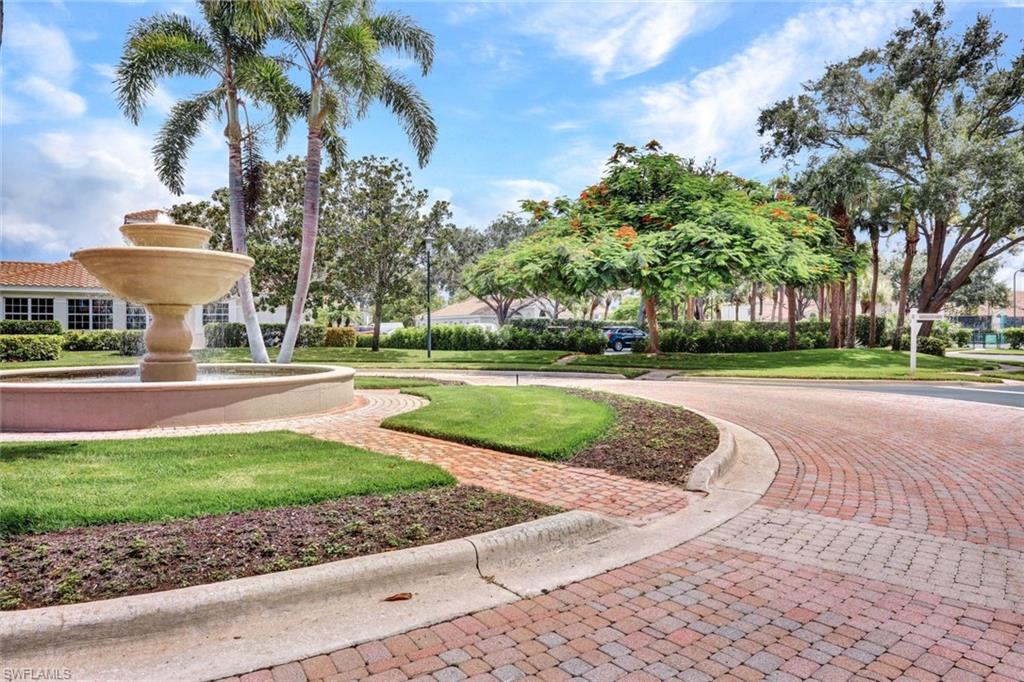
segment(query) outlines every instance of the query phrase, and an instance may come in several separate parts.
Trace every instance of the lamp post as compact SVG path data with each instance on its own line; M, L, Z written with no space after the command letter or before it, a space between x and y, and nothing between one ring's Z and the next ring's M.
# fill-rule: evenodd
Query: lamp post
M1024 268L1020 268L1014 272L1013 279L1013 300L1014 320L1018 319L1017 308L1017 275L1024 273Z
M431 291L432 287L431 278L431 250L433 239L430 235L425 238L426 254L426 265L427 291L426 295L427 311L427 359L431 358L432 349L431 300Z

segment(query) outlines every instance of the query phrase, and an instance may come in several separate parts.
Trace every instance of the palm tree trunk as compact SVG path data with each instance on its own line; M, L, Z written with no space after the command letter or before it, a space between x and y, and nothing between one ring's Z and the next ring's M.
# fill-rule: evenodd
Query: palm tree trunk
M656 301L654 295L644 297L644 308L648 322L650 343L649 341L648 352L658 354L660 353L660 343L656 309Z
M749 318L750 322L754 322L756 319L756 305L757 299L758 285L755 281L752 285L749 300L750 309L749 314Z
M870 289L869 308L869 322L868 345L871 349L877 346L877 297L879 266L879 239L880 235L877 227L873 227L870 234L871 242L871 265L872 269Z
M843 297L839 282L834 282L829 285L831 294L831 299L829 305L830 324L829 335L829 346L833 348L839 348L841 341L842 303Z
M796 350L797 341L796 332L796 323L797 319L796 310L796 294L793 286L784 286L787 306L788 330L788 341L787 348L790 350Z
M856 344L856 321L858 305L857 296L858 285L856 272L851 274L847 311L846 346L849 348L854 348Z
M278 358L278 363L287 363L291 361L310 285L318 230L320 187L321 142L319 123L314 122L320 115L311 105L310 122L307 138L307 152L303 207L303 229L297 280L291 313L289 317Z
M229 220L233 252L247 256L245 211L242 184L241 139L241 129L238 117L238 105L237 96L232 87L227 94L227 115L228 121L226 136L228 141L229 159L228 187L229 193ZM251 356L253 363L269 363L269 359L256 311L250 275L247 273L240 278L236 284Z

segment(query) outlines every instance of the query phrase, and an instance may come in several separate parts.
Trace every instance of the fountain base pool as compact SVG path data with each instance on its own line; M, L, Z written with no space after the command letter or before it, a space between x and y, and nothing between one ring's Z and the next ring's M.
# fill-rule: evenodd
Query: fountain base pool
M346 367L295 364L285 366L236 363L199 365L196 381L140 381L138 365L0 371L0 430L25 432L100 431L242 422L311 414L347 405L353 400L354 370Z

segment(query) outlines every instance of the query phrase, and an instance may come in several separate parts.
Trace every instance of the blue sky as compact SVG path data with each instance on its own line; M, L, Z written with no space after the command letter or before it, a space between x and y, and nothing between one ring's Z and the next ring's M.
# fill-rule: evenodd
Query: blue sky
M801 3L747 2L604 3L562 2L478 3L386 2L380 6L409 13L435 35L438 53L433 73L419 82L439 121L439 142L429 167L414 170L416 181L438 199L450 200L459 224L481 226L522 199L574 194L596 179L614 141L642 143L655 137L672 151L696 158L717 157L720 167L748 176L770 178L777 168L760 164L755 124L758 109L798 90L799 83L820 74L822 66L883 42L916 4L903 2ZM191 154L184 198L174 197L156 180L149 151L155 133L174 98L197 90L196 83L167 81L158 89L140 126L133 126L118 113L110 80L128 26L136 19L162 10L196 15L194 4L183 2L7 2L2 51L2 258L57 261L81 246L120 242L117 230L124 212L202 198L225 183L226 154L217 124L204 131ZM385 111L375 111L349 130L349 153L396 156L415 168L415 160L401 130ZM949 12L959 26L970 21L978 11L989 12L1015 49L1024 37L1024 8L1019 0L953 3ZM299 124L284 150L266 149L268 158L304 151L304 134ZM393 64L415 76L412 66L396 58Z

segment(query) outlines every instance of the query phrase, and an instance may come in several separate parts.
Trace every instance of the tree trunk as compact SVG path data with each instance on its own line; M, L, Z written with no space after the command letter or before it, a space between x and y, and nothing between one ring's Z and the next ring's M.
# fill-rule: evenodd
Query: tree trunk
M829 320L830 324L829 331L829 346L833 348L837 348L841 346L842 299L843 301L842 291L839 282L833 282L829 285L831 294L829 306Z
M880 235L877 227L872 227L870 235L871 239L871 279L869 301L869 319L868 342L869 349L877 346L877 295L879 268L879 241Z
M607 321L609 313L610 305L611 301L610 297L605 299L604 311L602 320Z
M232 86L227 95L227 114L228 124L225 130L228 143L229 161L228 187L229 191L229 220L233 253L247 255L245 210L242 184L241 139L241 127L239 122L237 96ZM256 311L250 275L247 271L236 283L252 361L256 363L268 363L269 359ZM231 69L229 63L225 69Z
M310 121L307 137L307 152L303 207L303 228L297 282L291 311L286 328L278 358L278 363L287 363L291 361L310 285L318 230L320 190L321 141L319 121L319 108L311 104Z
M374 304L373 327L374 327L371 345L371 352L378 352L380 349L380 331L383 301L377 300Z
M672 321L678 321L679 317L679 306L677 302L673 301L670 307L670 314Z
M739 321L739 305L740 305L738 301L734 301L734 319L735 321Z
M796 293L793 287L788 285L784 287L785 291L787 307L788 329L788 341L787 348L790 350L796 350L797 341L796 332L796 324L797 320L796 311Z
M856 321L858 305L857 306L858 284L856 271L851 276L847 310L846 346L853 349L856 345Z
M649 330L649 341L648 352L658 354L660 354L659 332L657 323L656 304L655 295L644 297L644 307L648 322Z
M750 309L749 314L750 323L756 321L756 305L757 299L758 285L756 282L752 284L749 300Z
M893 350L901 350L902 336L909 297L909 284L911 272L919 238L916 226L915 218L911 217L906 231L904 260L900 276L900 287L898 301L897 322L892 344Z
M780 292L779 285L775 285L773 288L772 301L772 306L770 311L769 318L774 321L779 310L779 304Z

